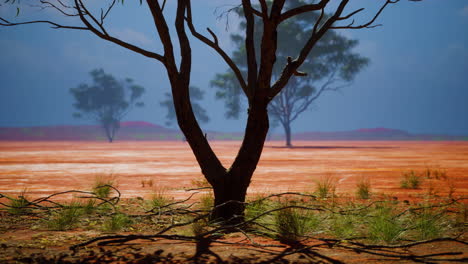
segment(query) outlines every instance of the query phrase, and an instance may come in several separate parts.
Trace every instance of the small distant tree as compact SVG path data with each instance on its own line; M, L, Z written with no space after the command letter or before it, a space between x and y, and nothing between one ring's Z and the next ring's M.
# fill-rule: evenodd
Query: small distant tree
M204 96L204 92L199 88L195 86L190 86L190 102L192 106L194 114L195 114L197 121L201 123L205 123L209 122L209 117L206 111L198 102L202 100ZM172 126L176 120L176 113L171 93L165 93L166 100L160 102L160 105L166 108L167 111L165 124L168 126Z
M75 100L74 107L79 111L72 115L77 118L89 118L98 122L104 129L107 138L109 142L113 142L116 133L120 127L120 122L125 115L134 107L141 107L145 104L138 100L145 91L143 87L138 85L134 84L132 79L128 78L124 80L120 81L109 74L105 73L103 69L96 69L90 72L93 80L93 85L81 84L75 88L71 88L70 92L73 96Z

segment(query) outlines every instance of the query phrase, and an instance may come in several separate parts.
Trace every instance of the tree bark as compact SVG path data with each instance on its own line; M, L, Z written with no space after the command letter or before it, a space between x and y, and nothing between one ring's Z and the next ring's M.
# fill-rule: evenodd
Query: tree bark
M212 218L215 219L221 218L227 220L231 223L235 223L243 220L246 194L253 174L260 159L269 127L269 122L268 118L266 97L259 96L254 99L249 112L245 134L241 147L235 160L232 165L222 177L217 177L213 185L212 183L215 197L215 207L212 213Z

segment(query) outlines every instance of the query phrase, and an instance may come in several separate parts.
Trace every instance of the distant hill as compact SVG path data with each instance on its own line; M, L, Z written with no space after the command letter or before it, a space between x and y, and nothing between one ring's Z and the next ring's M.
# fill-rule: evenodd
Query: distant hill
M53 126L31 127L0 127L0 140L7 141L46 141L50 140L75 141L106 141L103 130L100 126L92 125L80 125L78 126ZM298 140L468 140L468 137L440 135L423 135L411 134L405 131L385 128L373 128L369 129L361 129L349 131L331 132L311 132L297 133L293 135L293 141ZM151 123L140 121L121 122L121 127L116 136L116 140L147 140L151 141L156 140L183 140L183 134L178 130L164 127ZM242 140L244 134L239 132L229 133L208 131L207 136L209 140ZM274 134L269 136L269 140L283 140L284 135Z

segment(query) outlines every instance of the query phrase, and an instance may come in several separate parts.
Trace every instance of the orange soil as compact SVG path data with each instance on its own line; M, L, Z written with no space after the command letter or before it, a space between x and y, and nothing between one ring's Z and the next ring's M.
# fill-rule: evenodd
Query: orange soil
M324 177L332 177L336 183L338 193L354 194L357 182L364 177L370 179L373 193L381 193L406 199L425 194L430 190L445 196L452 185L457 195L468 195L468 142L339 141L300 141L294 142L296 149L282 148L284 142L266 142L261 160L253 177L249 193L273 193L287 191L312 191L316 181ZM111 144L102 142L0 142L0 193L11 195L16 194L24 189L28 189L28 196L35 198L56 192L74 189L86 190L92 186L96 177L113 177L124 197L148 197L155 191L165 190L165 194L179 198L185 198L189 194L183 189L193 187L192 181L202 179L200 170L187 143L179 142L117 142ZM447 179L425 179L421 188L417 190L400 189L401 172L412 170L422 172L428 168L446 171ZM241 142L214 141L211 145L225 166L229 166L233 160ZM153 180L153 186L148 186L149 180ZM147 183L142 187L142 180Z

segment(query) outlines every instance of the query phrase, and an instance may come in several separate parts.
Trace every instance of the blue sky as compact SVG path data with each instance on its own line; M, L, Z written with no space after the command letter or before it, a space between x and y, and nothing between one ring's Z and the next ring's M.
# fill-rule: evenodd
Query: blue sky
M403 1L386 9L378 22L384 26L372 29L340 31L346 36L360 40L356 51L370 58L372 63L356 77L352 85L337 93L325 94L292 125L294 131L336 131L362 128L383 127L406 130L415 133L439 133L459 135L468 135L468 16L468 0L426 0L418 3ZM95 68L102 68L107 72L121 78L130 77L147 89L144 99L146 106L131 112L124 120L141 120L159 124L164 124L165 110L159 106L165 92L169 92L169 85L163 67L157 62L104 41L87 32L79 32L71 30L55 30L45 25L30 25L17 27L0 27L0 126L27 126L73 124L92 124L88 121L73 119L72 97L67 90L84 82L90 82L89 71ZM227 68L219 56L193 39L193 64L192 83L206 91L203 105L208 110L211 121L203 126L206 130L231 131L243 131L245 124L245 114L238 120L225 120L223 102L214 100L214 91L208 84L216 72L222 72ZM125 6L118 6L107 25L110 32L126 40L151 50L160 51L161 47L146 7L127 1ZM228 36L236 27L237 18L232 14L229 18L229 26L226 32L226 19L217 20L218 10L225 10L227 5L239 1L205 0L194 0L194 20L200 31L209 26L218 36L223 47L232 51ZM76 21L65 19L51 10L39 10L23 7L19 17L14 19L15 11L12 7L3 5L0 9L0 15L18 21L43 18L70 24ZM372 15L377 0L353 0L353 7L368 7L359 19L363 21ZM170 1L167 12L171 13L174 1ZM274 132L282 132L280 127Z

